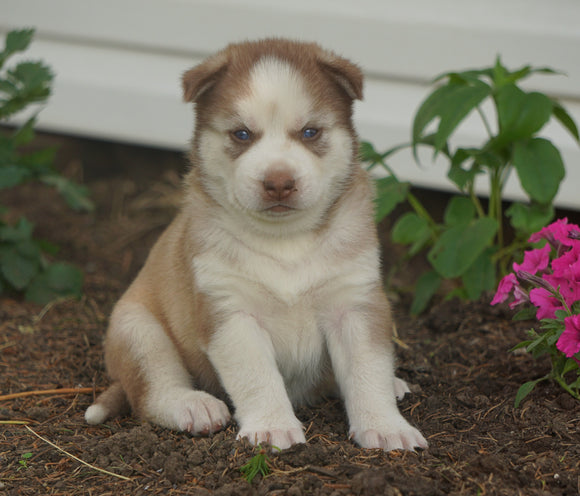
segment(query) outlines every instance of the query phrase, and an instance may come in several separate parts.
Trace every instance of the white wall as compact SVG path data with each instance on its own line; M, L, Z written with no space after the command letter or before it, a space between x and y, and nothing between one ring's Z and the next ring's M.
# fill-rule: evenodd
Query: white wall
M499 53L506 65L514 68L530 63L537 66L548 65L566 72L568 76L539 76L530 81L531 87L558 96L580 125L580 2L573 0L410 0L405 2L392 0L243 0L0 0L0 33L27 26L37 27L37 34L29 56L42 57L57 73L53 97L40 115L40 125L47 130L181 149L187 145L192 127L191 108L181 102L179 79L183 71L231 41L275 35L316 41L360 63L367 76L365 101L357 106L356 116L360 137L373 142L379 150L409 140L411 116L428 91L428 81L443 71L491 65ZM558 205L580 209L580 147L558 125L550 125L546 133L562 151L568 174L557 198ZM391 162L401 177L420 185L442 188L448 187L445 165L417 167L408 154L401 154ZM483 129L475 118L463 126L461 140L476 142L483 138ZM511 197L522 196L515 179L508 190Z

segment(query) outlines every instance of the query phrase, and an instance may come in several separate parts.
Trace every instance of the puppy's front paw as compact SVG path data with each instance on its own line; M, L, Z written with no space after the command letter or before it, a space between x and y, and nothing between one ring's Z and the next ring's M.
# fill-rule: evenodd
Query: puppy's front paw
M188 391L176 401L175 410L173 414L179 430L187 431L195 435L208 435L221 430L230 422L230 414L228 408L224 402L205 392L201 391Z
M247 438L252 444L256 445L262 443L267 443L274 447L281 449L286 449L296 444L305 443L306 441L302 426L298 420L294 419L293 421L279 424L275 426L265 426L254 423L242 424L238 435L238 439Z
M417 448L425 449L428 448L428 444L424 437L418 430L407 424L406 426L392 429L382 429L380 430L370 429L360 432L352 432L351 435L355 442L364 448L373 449L381 449L385 451L389 451L401 449L413 451Z

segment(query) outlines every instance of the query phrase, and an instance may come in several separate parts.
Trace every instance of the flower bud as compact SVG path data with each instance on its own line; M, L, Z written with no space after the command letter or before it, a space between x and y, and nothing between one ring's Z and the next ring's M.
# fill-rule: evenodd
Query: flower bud
M549 283L540 277L537 276L525 271L519 270L516 274L517 278L522 282L527 282L537 287L545 289L555 296L559 297L557 290Z

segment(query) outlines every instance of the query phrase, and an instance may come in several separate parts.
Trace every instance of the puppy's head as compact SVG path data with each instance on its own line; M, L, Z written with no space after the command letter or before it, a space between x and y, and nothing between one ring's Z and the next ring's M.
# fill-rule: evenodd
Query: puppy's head
M323 222L325 214L340 195L350 179L356 160L357 141L352 122L352 101L362 97L362 75L357 66L315 45L283 40L264 40L232 45L184 74L183 79L184 99L196 103L196 123L191 158L193 166L197 168L205 189L217 202L229 211L241 215L253 225L269 232L288 232L312 229Z

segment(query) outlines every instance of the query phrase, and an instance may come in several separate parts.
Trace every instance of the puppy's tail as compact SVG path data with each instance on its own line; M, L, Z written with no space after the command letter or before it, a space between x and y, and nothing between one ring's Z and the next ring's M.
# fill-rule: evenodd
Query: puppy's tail
M115 382L97 398L95 402L85 411L85 419L88 423L93 425L102 423L106 420L110 418L129 413L130 407L126 394L122 387L120 382Z

